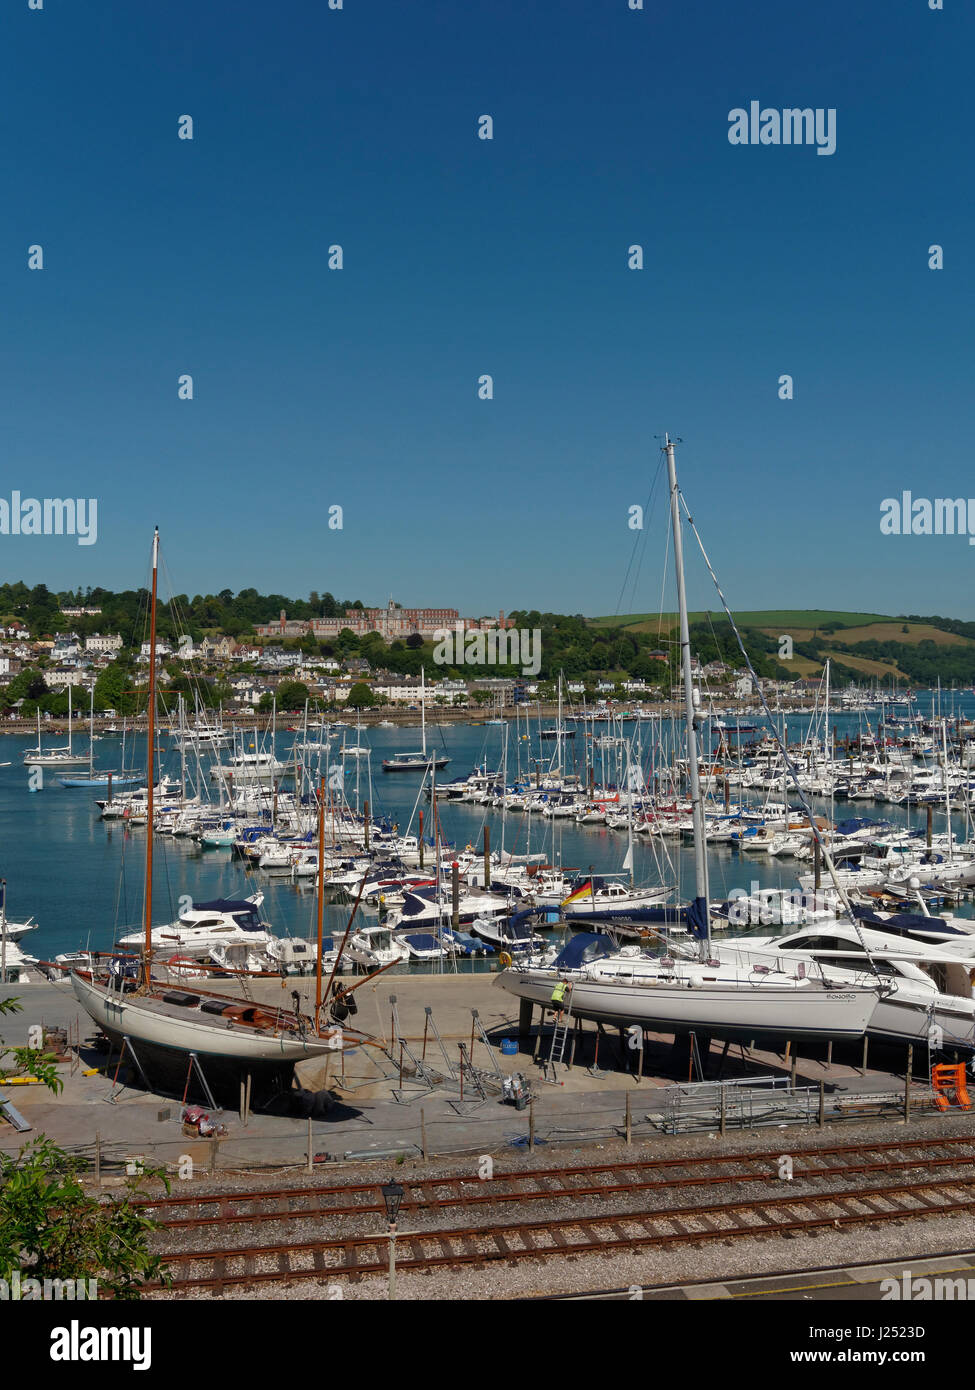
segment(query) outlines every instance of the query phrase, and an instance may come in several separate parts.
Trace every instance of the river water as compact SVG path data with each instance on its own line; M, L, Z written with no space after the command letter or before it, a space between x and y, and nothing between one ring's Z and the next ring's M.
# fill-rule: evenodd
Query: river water
M10 736L2 741L3 757L13 765L0 769L0 831L8 917L19 921L32 914L42 928L24 939L24 950L42 958L87 946L107 951L122 932L139 927L143 909L145 829L100 820L95 801L105 790L65 789L48 768L42 789L31 791L22 751L36 746L36 737ZM244 897L260 888L266 893L263 914L278 934L314 935L316 916L315 891L249 868L228 849L199 850L191 840L155 837L153 921L159 923L175 920L180 898ZM627 833L510 812L505 818L504 847L518 853L545 852L550 861L587 872L620 872L627 849ZM407 833L422 780L419 773L382 774L381 758L420 747L420 728L363 729L362 742L372 748L371 798L374 815L385 816ZM442 781L465 775L477 764L501 767L503 730L496 725L427 725L428 748L445 750L451 761L437 777ZM795 886L796 860L747 855L721 847L710 851L711 897L722 898L735 888ZM683 901L693 886L693 851L676 841L665 842L674 863L663 862L660 842L638 837L634 845L635 881L675 883ZM439 802L443 835L456 846L481 845L485 821L490 827L493 849L502 846L502 817L480 806ZM553 759L556 744L538 740L538 721L508 725L508 781ZM837 818L859 815L923 828L926 812L870 803L838 803ZM665 728L661 746L652 749L646 720L640 731L642 765L648 769L681 747L681 732ZM877 713L831 715L830 723L841 740L877 723ZM346 762L347 798L356 804L356 761L360 762L358 798L370 795L365 758ZM120 740L107 737L96 742L96 768L120 767ZM581 761L587 731L577 722L575 737L565 743L567 768ZM975 714L975 694L954 695L950 712L970 718ZM342 932L349 909L328 905L326 932ZM790 742L800 739L809 728L810 716L791 716L786 723ZM295 734L278 732L274 749L286 759ZM164 771L179 776L179 753L166 753ZM953 829L964 839L963 816L953 816ZM430 805L423 799L426 835L430 833ZM602 751L596 750L597 781L603 773ZM921 714L930 712L930 696L921 696ZM944 812L935 812L935 831L944 827ZM828 812L828 805L816 801L816 813ZM88 741L79 735L76 743L85 751ZM354 729L344 735L354 743ZM596 732L613 732L604 724Z

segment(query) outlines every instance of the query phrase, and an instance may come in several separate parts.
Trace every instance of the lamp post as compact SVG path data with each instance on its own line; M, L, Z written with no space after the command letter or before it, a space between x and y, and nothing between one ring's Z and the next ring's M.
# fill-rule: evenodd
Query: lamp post
M396 1223L398 1212L404 1195L404 1188L393 1180L381 1188L383 1199L385 1204L389 1233L389 1301L395 1301L396 1297L395 1286L395 1257Z

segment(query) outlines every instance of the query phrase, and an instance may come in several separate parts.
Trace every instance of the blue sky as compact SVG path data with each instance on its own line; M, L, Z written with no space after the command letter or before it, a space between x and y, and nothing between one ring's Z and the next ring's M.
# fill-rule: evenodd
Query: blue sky
M886 496L972 496L972 13L961 0L820 1L814 6L649 1L641 13L622 0L455 0L252 3L247 0L46 0L43 12L9 0L0 23L3 108L0 268L4 463L0 493L98 498L98 540L0 536L0 578L128 588L144 582L151 529L158 522L174 587L190 594L246 587L488 611L525 607L597 614L616 611L634 540L627 508L647 500L662 430L681 436L680 482L733 607L814 607L974 616L975 551L960 537L882 537L879 505ZM765 107L836 108L837 151L729 144L728 112L755 99ZM663 512L658 506L624 611L657 608L664 562ZM716 606L709 580L688 552L692 606ZM44 245L44 271L27 271L27 246ZM630 244L644 245L645 270L626 269ZM193 374L194 401L177 400L177 377ZM494 116L494 141L476 139L480 114ZM944 245L945 270L928 270L930 244ZM495 399L476 398L481 373L494 376ZM795 400L778 400L780 374L794 376ZM176 138L180 115L193 115L194 140ZM343 245L344 269L326 268L331 243ZM328 529L328 506L344 507L344 529Z

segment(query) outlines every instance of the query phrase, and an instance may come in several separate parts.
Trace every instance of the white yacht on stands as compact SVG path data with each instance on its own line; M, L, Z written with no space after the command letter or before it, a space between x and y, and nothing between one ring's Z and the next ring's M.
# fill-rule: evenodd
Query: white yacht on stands
M681 504L674 462L674 444L667 438L666 443L680 626L688 773L694 828L695 896L687 911L689 929L697 941L696 953L672 947L668 955L650 956L639 946L616 947L606 935L582 932L571 940L548 968L509 966L495 983L522 1000L548 1006L556 982L570 981L573 1016L628 1026L635 1023L651 1030L745 1040L766 1036L793 1038L853 1038L862 1036L885 985L857 985L833 978L827 967L781 950L758 948L752 953L712 945L703 793L698 768L698 726L701 721L693 687L682 547Z

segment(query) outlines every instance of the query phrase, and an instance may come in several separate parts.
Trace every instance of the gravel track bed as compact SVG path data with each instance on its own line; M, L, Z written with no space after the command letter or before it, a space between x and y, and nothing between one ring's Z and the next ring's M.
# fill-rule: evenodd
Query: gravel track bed
M492 1259L485 1268L438 1268L423 1274L400 1270L396 1279L400 1299L511 1298L705 1278L717 1279L838 1262L889 1259L975 1245L975 1217L967 1215L915 1218L791 1238L784 1236L716 1240L634 1252L507 1262L499 1258L493 1241L476 1242ZM723 1141L714 1133L659 1138L625 1147L621 1142L586 1146L547 1146L534 1154L508 1149L495 1155L496 1171L514 1172L590 1163L645 1161L779 1150L800 1161L802 1153L860 1142L884 1150L910 1139L975 1135L975 1116L960 1115L901 1124L856 1123L826 1130L772 1128L730 1135ZM478 1227L538 1220L614 1215L625 1221L628 1213L758 1198L785 1200L784 1182L771 1174L769 1182L681 1187L578 1198L553 1194L550 1199L403 1211L400 1220L400 1258L412 1256L407 1235L447 1227ZM378 1233L385 1228L381 1213L349 1213L348 1217L224 1224L161 1234L158 1248L171 1252L279 1244ZM312 1176L295 1169L269 1174L227 1173L194 1182L193 1192L203 1195L366 1182L477 1174L477 1155L472 1158L318 1168ZM357 1284L340 1277L329 1287L327 1274L228 1289L227 1299L386 1299L385 1277L364 1276ZM972 1166L962 1161L941 1171L905 1166L895 1176L873 1173L793 1181L788 1196L881 1187L893 1180L938 1182L951 1191L951 1177L971 1176ZM151 1293L153 1299L214 1298L210 1290ZM254 1272L279 1272L277 1255L255 1256ZM555 1245L543 1232L534 1237L540 1248ZM307 1261L311 1273L311 1254L292 1257L292 1265ZM911 1209L924 1209L922 1201L901 1197ZM711 1218L718 1226L735 1226L728 1218ZM726 1164L721 1172L742 1172L740 1165ZM594 1175L592 1183L615 1181L608 1175ZM183 1185L175 1182L172 1195L184 1195ZM601 1230L609 1239L616 1235L608 1225ZM185 1278L194 1267L188 1265L178 1272ZM891 1205L875 1197L882 1210ZM694 1230L691 1217L682 1223Z
M463 1270L438 1268L426 1273L397 1272L398 1300L505 1300L701 1279L720 1280L845 1262L886 1261L931 1255L939 1251L975 1247L975 1221L966 1215L822 1233L793 1239L774 1237L684 1245L649 1251L508 1263L497 1259L481 1270L468 1265ZM232 1301L307 1300L387 1300L387 1278L367 1276L354 1285L344 1278L330 1285L326 1275L308 1279L294 1278L285 1283L269 1282L253 1287L235 1287L222 1297ZM147 1294L154 1301L212 1300L218 1296L206 1289ZM255 1261L255 1269L276 1270L275 1260Z
M787 1182L770 1173L768 1183L732 1183L684 1188L677 1184L662 1190L648 1189L582 1197L553 1194L551 1198L405 1210L399 1221L405 1233L416 1234L452 1228L481 1228L549 1220L584 1221L589 1217L625 1216L629 1214L664 1213L678 1207L721 1205L752 1200L776 1205L834 1191L874 1190L897 1182L933 1182L950 1190L952 1178L972 1178L972 1164L952 1165L932 1176L928 1169L899 1169L896 1178L868 1173ZM196 1250L208 1251L373 1235L385 1230L380 1213L350 1214L323 1218L312 1215L279 1221L237 1222L161 1233L153 1248L171 1254ZM923 1202L906 1194L897 1199L912 1208L925 1208ZM728 1218L711 1215L711 1221L733 1227L735 1223ZM744 1213L741 1219L759 1222L761 1218ZM842 1208L829 1208L830 1214L842 1215ZM738 1165L730 1166L734 1174L742 1171Z

